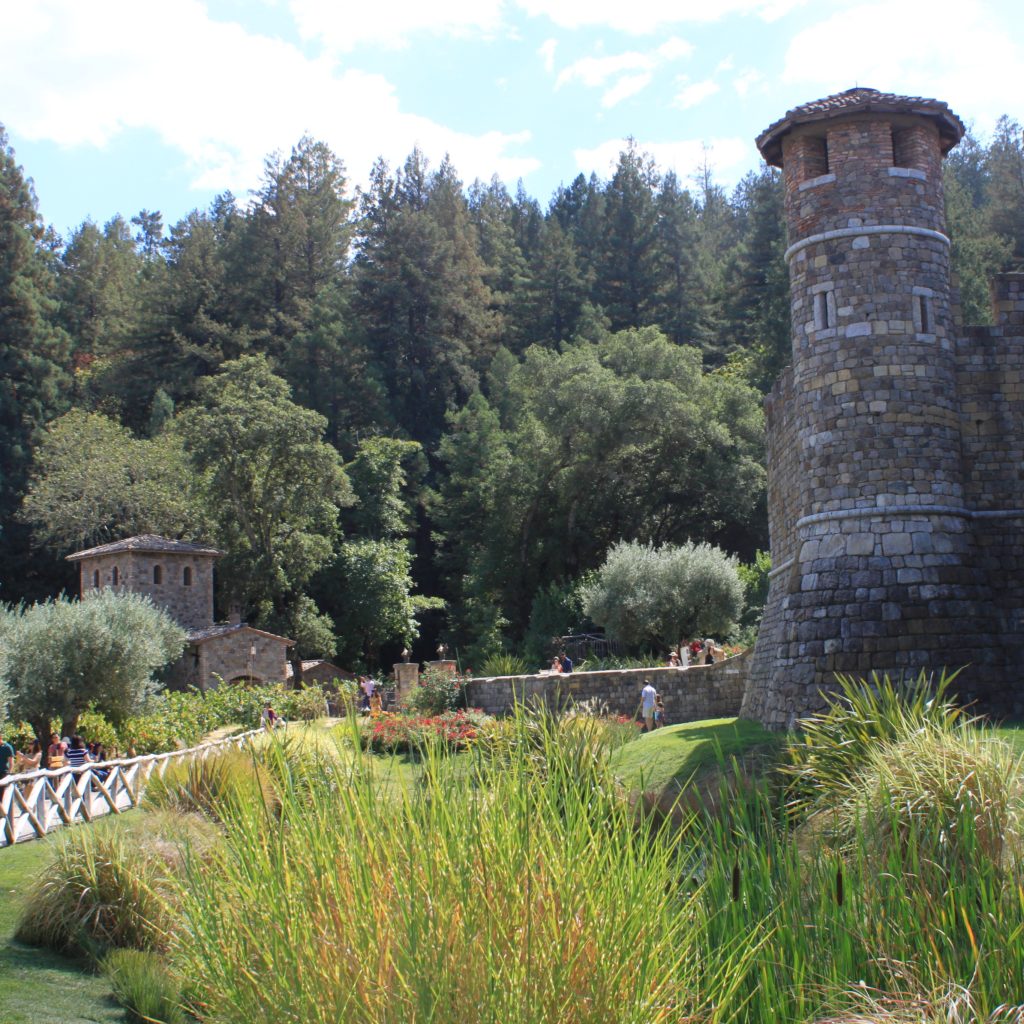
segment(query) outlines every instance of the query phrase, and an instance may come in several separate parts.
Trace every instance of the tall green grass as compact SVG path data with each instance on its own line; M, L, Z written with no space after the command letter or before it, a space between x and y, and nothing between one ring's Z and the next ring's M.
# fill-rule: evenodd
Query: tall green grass
M978 769L1009 779L1015 769L979 735L944 733L935 764L949 765L946 782L967 777L965 787L934 787L933 814L926 799L908 815L906 797L879 776L869 814L854 816L842 845L786 811L779 787L724 786L714 814L692 813L675 829L638 816L607 771L607 763L585 734L538 715L519 717L501 757L463 754L457 773L440 750L427 752L420 785L382 790L371 771L354 771L350 787L282 786L280 827L272 826L256 799L237 806L213 871L198 861L188 875L174 953L180 972L192 980L203 1020L222 1022L546 1022L810 1022L865 1013L864 1008L937 1006L935 993L967 993L957 1004L964 1021L995 1021L1024 989L1024 882L1013 840L993 845L994 826L1011 833L1014 792L998 799L937 800L937 794L980 791L969 780ZM907 749L908 760L922 766L925 753Z
M579 736L570 746L555 725L542 726L543 772L527 757L495 770L480 757L473 780L446 770L440 751L427 751L423 785L386 795L365 772L348 791L328 796L313 789L297 804L285 796L281 829L269 832L261 808L251 802L231 824L217 869L190 871L176 956L209 1020L259 1022L444 1022L489 1021L642 1022L685 1019L686 1007L714 1001L745 969L724 947L714 960L701 960L688 936L699 916L699 896L684 883L679 834L637 830L632 810ZM530 734L517 749L536 749L538 724L530 721ZM733 1019L716 1011L710 1019Z
M428 745L416 776L383 776L378 759L359 750L355 722L313 742L267 738L250 772L274 788L272 808L257 785L226 786L203 796L221 838L188 845L175 856L160 934L174 977L165 985L209 1024L472 1022L598 1024L913 1021L928 1024L1020 1023L1024 991L1024 876L1020 856L1020 762L975 726L932 721L924 704L900 724L849 724L860 753L847 760L843 787L815 786L803 763L801 781L819 796L795 811L783 785L743 786L734 777L743 767L722 765L721 794L707 805L657 819L636 808L608 770L608 743L592 720L520 714L487 743L457 757ZM151 980L147 961L122 960L142 970L131 991L160 990L166 979ZM107 858L131 863L133 847L125 843ZM877 723L880 707L865 697L862 712ZM836 759L823 759L822 779L836 778ZM154 945L144 932L115 944ZM821 727L834 741L844 742L834 722Z

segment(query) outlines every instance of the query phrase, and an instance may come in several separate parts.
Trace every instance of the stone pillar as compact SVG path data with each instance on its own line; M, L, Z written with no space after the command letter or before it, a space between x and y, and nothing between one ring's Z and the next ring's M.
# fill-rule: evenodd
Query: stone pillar
M446 671L453 675L457 673L457 663L452 660L436 660L425 663L425 669L433 669L437 671Z
M399 700L404 700L410 691L418 684L419 666L415 664L402 662L393 665L393 671L396 684L397 695Z

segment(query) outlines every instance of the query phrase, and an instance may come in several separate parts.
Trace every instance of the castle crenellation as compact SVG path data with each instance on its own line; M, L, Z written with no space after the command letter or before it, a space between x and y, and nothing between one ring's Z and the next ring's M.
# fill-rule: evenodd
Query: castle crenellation
M856 89L795 108L757 139L765 160L783 168L791 297L793 360L766 401L769 519L773 566L769 593L744 703L744 713L778 729L820 706L837 673L901 673L966 666L959 680L961 694L997 714L1021 714L1024 700L1014 681L1024 653L1024 547L1019 538L1024 512L1024 274L1003 275L994 284L995 327L963 328L950 272L942 184L942 159L965 131L957 116L940 101Z

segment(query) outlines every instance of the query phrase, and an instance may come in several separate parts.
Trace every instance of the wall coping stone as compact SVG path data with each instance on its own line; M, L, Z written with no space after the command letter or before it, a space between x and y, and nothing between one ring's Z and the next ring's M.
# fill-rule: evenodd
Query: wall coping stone
M902 225L872 225L835 229L807 236L790 246L784 253L784 258L787 263L799 252L811 245L824 241L864 235L889 234L922 236L940 241L948 247L951 243L949 237L943 233L930 228Z

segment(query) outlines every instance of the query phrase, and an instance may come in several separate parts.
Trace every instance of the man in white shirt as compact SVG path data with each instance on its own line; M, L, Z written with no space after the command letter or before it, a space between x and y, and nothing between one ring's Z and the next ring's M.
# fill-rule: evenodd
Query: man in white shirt
M370 708L372 699L376 686L376 682L370 675L362 679L360 685L364 695L363 700L363 706L366 710Z
M651 683L647 683L643 688L641 692L641 710L644 720L647 732L652 732L654 728L654 720L655 704L657 692Z

